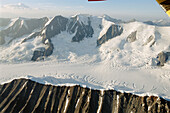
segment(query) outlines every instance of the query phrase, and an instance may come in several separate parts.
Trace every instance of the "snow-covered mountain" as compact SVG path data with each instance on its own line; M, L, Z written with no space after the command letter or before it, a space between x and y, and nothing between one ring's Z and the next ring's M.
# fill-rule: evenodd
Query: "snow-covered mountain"
M150 25L161 26L170 26L170 20L168 19L169 20L161 19L163 20L150 21L143 22Z
M150 25L135 21L134 22L124 23L123 21L114 19L106 15L101 17L97 17L89 15L81 15L76 15L70 18L68 18L61 16L56 16L48 21L48 18L34 19L28 19L20 18L14 19L9 22L9 19L1 19L2 23L4 23L2 30L0 32L1 35L0 40L1 48L3 48L1 57L0 61L4 62L15 62L15 60L22 61L28 61L32 60L34 61L42 59L47 59L49 55L57 59L57 57L62 59L61 56L65 59L69 60L69 56L70 52L80 57L83 55L79 55L79 51L83 51L84 56L85 54L94 53L91 51L95 51L102 61L107 59L109 57L113 60L116 60L121 57L116 58L112 56L114 55L122 56L122 60L123 59L127 60L119 63L124 66L128 65L132 65L143 66L147 64L154 64L153 60L154 60L159 53L163 51L169 51L169 46L170 40L168 39L170 27L161 27ZM131 56L135 55L137 58L139 63L134 63ZM72 45L74 49L68 50ZM77 48L78 45L82 46L83 48ZM8 49L12 52L7 53ZM123 52L128 53L124 56ZM61 45L60 47L58 43L62 43ZM65 44L65 48L61 47ZM88 40L90 42L84 42ZM122 61L121 59L117 61ZM22 53L18 55L18 53ZM66 53L66 55L63 54Z
M125 22L121 20L114 19L106 15L100 17L80 14L68 18L61 16L56 16L50 19L46 18L36 19L27 19L23 18L11 19L0 19L1 30L0 33L0 67L2 74L0 83L11 79L17 77L30 75L38 77L48 76L52 76L71 79L75 79L79 81L86 81L85 83L91 82L92 83L103 88L112 88L119 90L127 91L139 94L148 93L157 94L166 98L170 98L170 62L169 58L170 54L170 26L166 26L150 25L146 23L136 21L130 22ZM59 83L47 81L58 86ZM41 61L39 62L31 62L33 61Z
M7 44L11 43L15 38L18 38L24 35L30 34L31 33L35 30L37 29L41 29L45 24L48 20L48 18L47 17L43 18L37 19L32 19L18 18L10 20L8 19L0 19L0 22L2 26L1 27L0 35L1 33L0 41L1 39L0 44L2 45L6 43Z

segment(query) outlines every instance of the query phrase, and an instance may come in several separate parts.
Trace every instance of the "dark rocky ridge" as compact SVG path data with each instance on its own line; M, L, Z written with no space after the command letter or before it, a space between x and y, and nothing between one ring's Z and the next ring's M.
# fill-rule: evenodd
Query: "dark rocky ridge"
M45 48L44 47L38 48L34 51L33 56L31 60L34 61L44 60L44 57L46 57L50 56L53 52L54 47L51 41L51 39L45 39L48 41L45 43L44 41L45 46L46 45L48 46Z
M33 34L29 37L25 39L24 39L22 43L37 36L41 36L42 38L42 43L49 46L46 48L44 48L37 50L34 51L33 56L31 60L34 61L36 61L42 58L39 57L45 57L50 56L53 52L54 47L52 41L51 43L51 38L59 34L64 31L66 31L72 34L76 33L75 34L72 38L72 42L78 42L82 41L85 37L88 38L88 37L92 37L94 33L93 29L91 25L91 21L89 17L88 20L88 25L86 25L78 20L78 16L76 16L72 18L69 20L69 19L62 16L56 16L39 32L37 32ZM48 40L49 43L48 44L44 43Z
M29 39L35 38L37 36L41 36L42 38L42 43L48 46L46 47L48 48L38 48L38 49L34 51L33 56L31 60L34 61L41 60L45 59L43 58L46 57L50 56L53 52L54 47L52 41L51 43L51 38L61 33L61 32L66 30L68 19L61 16L57 16L53 18L50 23L43 28L40 32L36 32L30 36L30 37L24 40L24 42Z
M115 37L121 35L123 31L123 28L121 26L117 25L113 25L111 26L110 26L106 33L100 38L97 40L97 46L100 46L101 45L110 39Z
M41 113L45 113L43 112L49 113L53 112L53 113L57 112L61 113L65 112L70 113L76 113L80 112L85 113L85 112L90 113L95 113L98 111L101 113L111 113L115 112L120 113L157 113L155 112L162 113L169 113L170 109L170 102L161 98L159 98L155 96L146 96L142 97L128 93L121 93L117 91L113 90L107 90L103 91L90 89L88 88L84 88L78 85L74 86L58 86L46 85L38 83L35 82L27 79L18 79L0 86L0 112L3 113L16 113L20 112L27 113L37 113L35 112Z
M42 40L41 40L43 44L47 45L47 47L43 47L37 48L34 50L32 58L29 60L35 61L42 60L46 57L50 56L53 52L54 46L52 40L51 42L51 38L55 36L60 34L62 32L67 32L71 34L69 35L73 35L71 41L74 42L79 42L83 40L85 38L89 38L93 37L94 31L94 30L91 24L92 24L93 17L89 15L77 15L73 17L69 18L65 18L65 17L58 15L60 16L56 16L50 20L47 19L49 18L31 19L19 18L15 21L13 25L5 29L0 31L0 45L2 45L6 43L9 44L15 39L27 34L31 34L29 36L24 38L21 43L21 44L29 40L37 37L38 36L42 38ZM98 46L104 43L110 39L120 35L123 31L122 27L118 25L112 25L108 30L105 35L103 35L100 39L96 40ZM106 16L102 18L104 18L110 21L112 21L116 23L119 23L123 22L121 20L113 19L108 16ZM39 31L35 32L32 31L38 28L42 28ZM5 26L8 22L8 19L1 20L6 22ZM7 41L5 38L10 37L11 39Z
M68 32L73 33L75 33L76 32L75 36L72 38L72 41L74 42L78 42L82 41L85 37L89 38L87 37L92 37L94 33L94 31L91 25L91 21L89 16L88 19L88 25L86 25L83 23L79 21L78 22L78 18L80 17L76 16L72 18L71 18L69 23L68 26ZM77 29L77 32L76 31Z
M61 16L57 16L53 18L52 21L41 30L41 36L43 36L43 40L42 38L43 43L48 39L49 39L55 36L56 35L60 34L61 32L66 30L66 27L68 20L67 18Z

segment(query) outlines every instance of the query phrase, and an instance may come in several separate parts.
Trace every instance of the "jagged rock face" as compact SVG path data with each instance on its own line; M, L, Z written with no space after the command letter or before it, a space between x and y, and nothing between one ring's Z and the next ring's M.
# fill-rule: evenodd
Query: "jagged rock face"
M30 60L34 61L41 60L45 59L41 57L46 57L51 55L53 52L54 47L52 43L50 38L51 38L61 33L61 32L66 30L66 26L68 21L68 19L61 16L57 16L53 18L50 22L50 23L45 26L41 32L37 32L33 34L28 38L23 41L24 42L37 36L42 36L42 41L46 46L47 44L47 48L42 48L34 51L32 59ZM47 42L49 43L46 43Z
M45 48L36 48L38 49L34 51L33 56L31 60L34 61L35 61L39 58L44 56L45 50ZM42 59L43 61L43 58Z
M34 61L44 60L44 57L46 57L50 56L53 52L54 47L53 44L52 44L50 39L47 39L46 42L43 42L48 46L46 48L42 47L40 48L36 48L38 49L34 51L33 56L31 60Z
M45 27L41 32L41 34L43 37L43 42L45 42L45 40L53 37L59 34L63 31L66 31L70 33L71 34L75 33L75 34L72 39L73 42L78 42L82 40L86 37L92 37L94 33L93 28L92 29L90 18L88 18L88 25L86 25L78 20L77 18L78 18L77 16L70 19L70 20L64 17L60 16L57 16L53 18L50 23L46 26Z
M48 39L50 43L49 43L47 48L44 48L44 50L35 50L33 54L32 60L35 61L40 57L45 56L45 57L51 55L53 52L54 47L51 41L51 38L59 34L64 31L66 31L72 34L76 33L75 34L72 39L72 42L78 42L82 41L85 37L92 37L94 33L93 28L92 29L90 18L88 18L88 25L86 25L83 23L79 21L77 16L70 19L70 20L64 17L60 16L56 16L45 26L41 32L37 32L33 34L28 38L22 41L24 42L29 39L31 39L37 36L42 36L42 41L45 45L45 43Z
M88 20L88 25L85 25L84 23L77 21L78 19L77 18L79 17L75 16L77 17L71 18L71 22L70 20L68 27L68 32L73 33L77 32L76 33L75 35L72 39L73 42L78 42L82 41L85 37L92 37L94 33L94 31L91 25L91 21L89 17Z
M148 112L150 113L154 112L165 113L169 113L170 107L170 102L161 98L153 96L148 97L148 96L141 97L128 93L121 93L114 90L105 90L107 91L93 90L88 88L84 88L77 85L78 86L59 86L45 85L34 82L30 80L24 79L19 79L17 80L13 80L12 82L2 85L0 85L0 112L3 113L8 113L13 112L11 113L27 112L31 113L36 112L40 113L47 112L59 112L76 113L81 112L94 113L98 112L107 113L111 113L115 112L120 113L131 113L129 112L138 113L144 113Z
M12 37L13 39L11 39L8 43L12 42L12 40L19 37L23 36L23 35L32 33L33 31L34 30L38 28L42 28L48 20L48 18L44 17L46 18L34 19L23 19L21 18L17 19L13 25L6 29L1 31L0 32L1 37L5 38L6 37Z
M157 57L159 62L158 63L157 65L160 66L164 66L164 62L165 64L166 62L167 61L169 56L170 56L170 52L160 52Z
M137 32L136 30L135 32L133 32L127 37L127 41L130 43L134 42L136 40L136 36Z
M54 17L50 23L46 26L44 26L46 27L42 30L41 35L43 35L43 42L45 42L47 38L48 39L54 37L56 35L60 34L61 32L66 30L66 26L68 21L68 19L61 16L58 16Z
M123 28L121 26L117 25L113 25L111 26L110 26L106 33L107 34L105 34L100 38L97 40L97 46L100 46L101 45L110 39L111 39L122 34L123 30Z
M23 41L25 41L29 39L31 39L37 36L42 36L42 41L46 46L47 44L47 48L42 48L34 51L32 59L30 60L34 61L41 60L45 59L41 57L46 57L51 55L53 52L54 47L52 43L50 38L51 38L59 34L63 31L66 31L66 27L67 25L68 19L61 16L57 16L53 18L48 25L45 26L41 32L37 32L33 34L28 38ZM49 43L46 43L47 42Z

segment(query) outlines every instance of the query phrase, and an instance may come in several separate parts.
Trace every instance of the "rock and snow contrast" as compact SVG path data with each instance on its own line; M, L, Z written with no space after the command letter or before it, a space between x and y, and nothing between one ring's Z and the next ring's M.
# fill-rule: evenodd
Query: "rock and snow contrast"
M3 84L15 79L26 78L40 83L61 86L70 86L79 85L81 86L99 90L104 89L112 89L117 91L135 94L141 96L152 96L150 95L158 96L167 100L170 99L170 42L170 30L169 21L162 20L160 21L137 22L139 21L126 22L112 18L106 15L100 17L80 14L68 18L61 16L56 16L50 19L45 17L38 19L19 18L15 19L0 19L0 76L0 83Z
M161 98L153 96L143 96L143 97L135 95L128 93L121 93L114 90L100 90L102 91L86 88L80 87L79 85L71 86L58 86L46 85L42 84L26 79L18 79L20 80L15 80L2 86L0 84L0 109L1 113L57 113L111 113L169 113L169 102Z

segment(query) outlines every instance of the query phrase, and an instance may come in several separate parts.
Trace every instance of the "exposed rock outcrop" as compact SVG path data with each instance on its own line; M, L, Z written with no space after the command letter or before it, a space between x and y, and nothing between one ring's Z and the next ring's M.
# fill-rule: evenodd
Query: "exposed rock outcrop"
M134 42L136 39L136 37L137 31L132 32L127 38L127 41L130 43Z
M66 31L70 33L70 34L74 34L75 32L75 34L72 39L73 42L79 42L85 38L86 37L92 37L94 33L93 29L91 25L91 21L89 17L88 18L88 24L86 25L80 21L79 22L78 16L76 16L70 19L70 20L64 17L60 16L57 16L53 18L49 23L49 24L46 25L41 32L41 34L43 37L43 42L45 42L45 40L53 37L59 34L63 31Z
M68 26L68 32L72 33L71 34L76 32L75 36L72 38L73 43L74 42L78 42L82 41L85 37L92 37L94 33L94 31L91 25L91 21L89 16L88 18L88 22L87 23L89 24L85 25L83 22L79 21L79 16L74 16L76 17L71 18Z
M87 25L82 22L79 20L79 16L76 16L70 19L70 20L64 17L60 16L57 16L55 17L49 21L46 25L40 32L36 32L27 38L22 41L22 43L37 36L41 36L42 38L42 42L46 45L48 45L48 47L43 49L35 50L33 54L32 60L35 61L38 59L43 59L38 57L46 57L52 54L54 49L53 45L51 41L51 38L59 34L64 31L66 31L70 33L71 34L75 34L72 38L72 42L78 42L82 41L85 37L92 37L94 33L93 29L91 25L91 21L89 16L88 19ZM48 40L49 43L48 44L44 43Z
M42 47L38 48L34 51L33 56L31 60L34 61L44 60L44 57L46 57L50 56L53 52L54 47L52 43L51 44L51 39L47 39L44 43L48 46L46 48Z
M50 56L53 52L54 47L51 41L51 38L59 34L63 31L66 31L67 23L68 23L68 19L64 17L60 16L57 16L53 18L40 32L36 32L27 38L22 41L23 42L24 42L37 36L41 36L42 38L42 43L43 43L48 46L45 49L44 47L38 48L34 51L33 56L31 60L34 61L41 60L45 59L43 58L46 57Z
M49 23L49 24L46 25L41 32L41 36L44 37L42 39L43 43L48 39L49 39L55 36L56 35L60 34L62 31L66 31L66 27L68 20L68 19L62 16L57 16L53 18Z
M34 61L36 61L39 57L39 60L43 60L44 59L43 56L45 56L45 51L46 51L44 47L39 47L41 48L38 48L34 51L33 56L31 60ZM40 57L41 57L41 58L40 59Z
M154 36L152 34L146 41L143 45L144 46L151 42L154 38ZM152 45L155 41L150 45L151 48Z
M122 34L123 30L123 28L121 26L117 25L113 25L111 26L110 26L106 33L100 38L97 40L97 46L100 46L101 45L110 39L111 39Z
M25 112L34 113L36 112L41 113L46 112L75 113L82 113L80 112L87 113L94 113L98 112L107 113L111 113L115 112L120 113L156 113L154 112L161 113L169 113L170 109L170 102L159 97L153 96L146 96L142 97L128 93L124 93L118 92L114 90L107 90L103 91L90 89L88 88L84 88L78 85L74 86L56 86L40 84L30 80L24 79L18 79L0 86L0 112L3 113L8 113L12 112L13 113Z
M164 66L164 63L166 63L168 59L169 55L170 57L170 52L160 52L157 57L159 62L156 64L159 66Z

